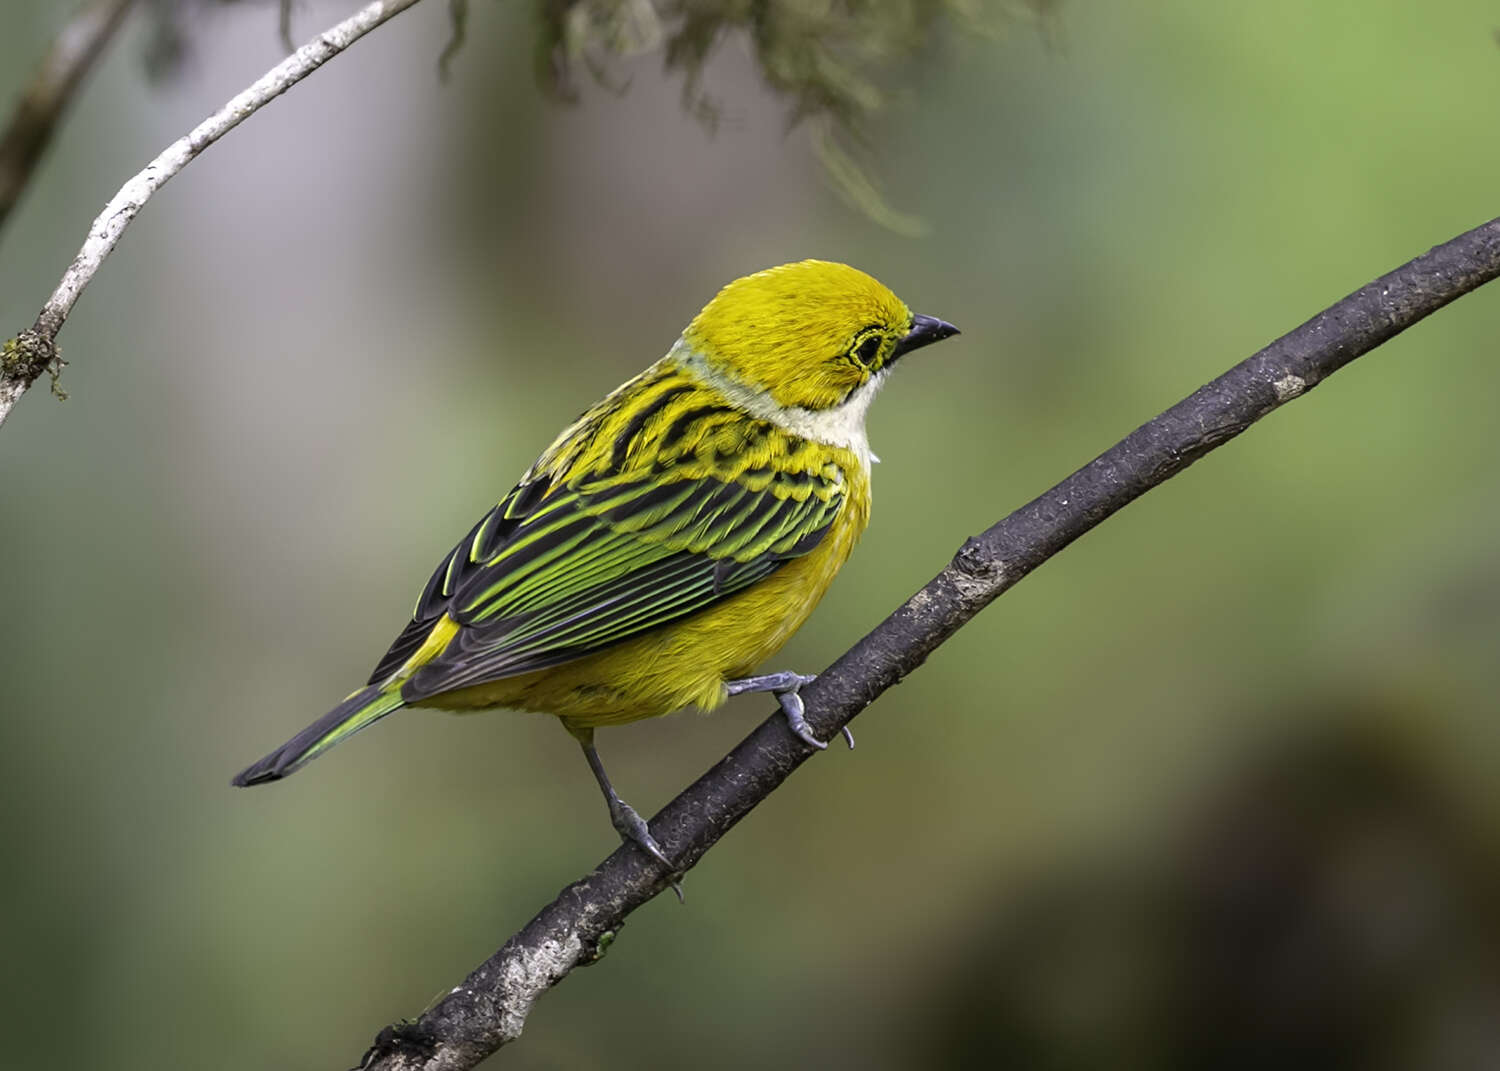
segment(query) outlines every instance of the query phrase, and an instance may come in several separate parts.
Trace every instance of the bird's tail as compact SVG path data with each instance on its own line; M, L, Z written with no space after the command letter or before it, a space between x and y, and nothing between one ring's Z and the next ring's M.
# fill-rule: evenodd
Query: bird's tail
M353 694L314 723L276 750L236 775L232 784L243 787L274 781L288 775L329 748L361 729L405 705L398 689L383 692L379 686L369 686Z

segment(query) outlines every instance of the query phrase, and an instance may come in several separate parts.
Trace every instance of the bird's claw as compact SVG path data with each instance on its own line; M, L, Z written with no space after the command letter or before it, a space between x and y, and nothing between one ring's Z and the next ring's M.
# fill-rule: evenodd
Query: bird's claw
M753 691L770 691L775 695L793 734L816 750L825 750L829 744L816 738L805 716L805 706L799 695L800 688L816 680L816 675L784 671L776 673L725 682L727 694L731 696ZM846 724L840 729L851 751L855 746L852 732Z
M650 832L647 824L633 808L622 800L615 799L610 807L612 824L624 841L635 844L670 871L676 872L675 865L668 859Z
M826 751L828 744L818 739L813 733L805 717L805 705L795 689L776 693L779 704L787 719L788 724L793 734L813 748Z
M612 823L624 842L634 844L668 870L668 882L680 903L686 903L680 881L682 871L667 857L654 837L650 834L648 825L630 805L617 798L610 807Z

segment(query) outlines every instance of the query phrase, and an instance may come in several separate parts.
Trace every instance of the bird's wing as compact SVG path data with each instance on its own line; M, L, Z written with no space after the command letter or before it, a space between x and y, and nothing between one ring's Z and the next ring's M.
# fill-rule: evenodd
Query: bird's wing
M610 478L557 488L544 477L519 485L454 548L428 583L411 622L376 669L372 684L389 679L420 649L444 613L462 626L447 647L411 674L402 689L411 698L421 698L570 661L719 602L816 547L844 502L843 473L834 465L822 472L746 470L729 479L707 474L682 478Z
M417 599L411 619L374 669L367 683L372 685L386 682L421 648L435 625L449 609L452 599L464 580L480 570L480 553L491 555L498 551L531 515L552 486L552 481L543 475L532 480L530 473L473 527L469 532L440 562Z

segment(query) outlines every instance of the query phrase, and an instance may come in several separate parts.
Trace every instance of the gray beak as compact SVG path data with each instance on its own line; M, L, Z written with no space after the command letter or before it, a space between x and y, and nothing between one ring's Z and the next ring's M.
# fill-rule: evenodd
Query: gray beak
M952 324L936 318L916 313L913 318L912 326L908 333L898 341L888 360L893 360L911 351L959 334L959 329Z

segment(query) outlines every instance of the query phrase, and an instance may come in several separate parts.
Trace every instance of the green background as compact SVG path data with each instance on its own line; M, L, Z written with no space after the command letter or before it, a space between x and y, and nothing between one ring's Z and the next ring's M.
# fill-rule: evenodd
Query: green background
M1493 3L1068 3L1044 31L1019 22L993 42L946 31L888 76L903 89L875 131L873 166L894 205L926 220L925 238L887 232L841 202L737 39L726 42L706 75L726 119L715 136L687 116L654 55L627 64L623 96L585 83L576 108L547 101L533 84L530 6L479 3L447 86L435 74L446 8L426 3L378 32L213 148L152 201L83 298L65 331L67 403L34 389L0 432L0 899L9 1054L21 1067L349 1067L384 1023L418 1013L615 844L575 743L543 716L401 713L284 784L242 793L228 779L358 685L397 630L433 564L579 410L658 356L722 282L806 255L851 261L964 334L905 363L872 412L876 501L870 532L819 611L771 668L820 669L939 569L959 545L1179 398L1362 283L1500 211L1500 60ZM1354 911L1385 904L1391 933L1439 933L1400 964L1399 1016L1380 1003L1359 1034L1400 1028L1394 1067L1470 1037L1465 1001L1497 979L1493 915L1468 903L1495 879L1500 483L1495 440L1500 290L1488 289L1422 323L1111 520L993 606L858 720L859 750L829 749L757 810L688 877L686 907L662 897L634 915L603 961L546 996L503 1061L514 1068L978 1065L1000 1053L1014 1066L1200 1066L1172 1032L1209 1019L1170 993L1132 1026L1130 998L1153 983L1132 942L1185 944L1167 909L1099 924L1133 896L1160 907L1185 858L1241 858L1238 806L1290 807L1279 844L1327 831L1305 854ZM279 58L272 8L243 5L198 16L184 70L158 85L142 73L143 26L133 22L92 80L0 242L0 334L27 326L104 202L130 173ZM601 750L623 796L650 814L769 713L754 697L601 734ZM1284 770L1310 737L1362 754L1431 805L1422 815L1323 825L1253 771ZM0 100L12 101L66 10L33 0L0 13ZM351 6L297 5L299 40Z

